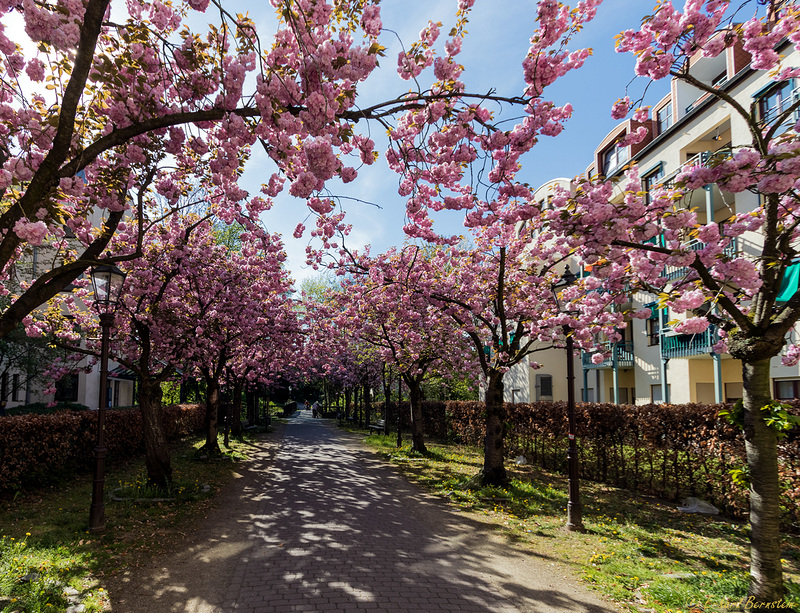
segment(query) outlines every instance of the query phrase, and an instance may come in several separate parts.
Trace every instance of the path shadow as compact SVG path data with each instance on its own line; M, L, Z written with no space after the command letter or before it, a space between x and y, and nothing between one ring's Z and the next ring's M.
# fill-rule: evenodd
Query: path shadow
M282 444L274 459L268 452L257 454L239 488L237 504L224 504L229 517L215 517L205 530L209 538L163 564L159 571L151 574L141 592L147 606L113 610L154 613L162 611L244 611L253 612L363 610L421 612L425 611L530 612L608 613L616 610L568 578L545 556L536 556L493 536L487 525L463 515L405 481L396 471L362 446L357 436L340 433L330 422L300 416L287 425Z

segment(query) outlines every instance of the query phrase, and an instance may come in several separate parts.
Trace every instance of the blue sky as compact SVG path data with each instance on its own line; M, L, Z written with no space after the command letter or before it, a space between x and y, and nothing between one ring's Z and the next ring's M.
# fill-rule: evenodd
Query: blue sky
M639 0L604 0L596 17L573 42L570 48L592 47L594 52L583 68L564 77L545 92L545 97L560 105L569 102L574 106L574 113L564 132L556 138L544 137L525 159L521 178L536 187L554 178L575 176L586 169L596 146L617 123L610 116L611 105L624 94L633 77L633 57L614 52L614 36L624 29L637 27L652 2ZM529 38L535 27L535 0L477 0L471 16L463 51L459 58L466 68L463 78L471 92L484 92L494 88L500 94L516 95L521 89L521 63L529 46ZM404 199L397 195L398 176L388 170L382 158L374 166L361 169L358 180L348 185L330 183L331 194L361 200L343 200L353 231L347 241L348 246L359 249L370 243L375 254L404 242ZM385 0L381 5L384 28L394 30L407 47L429 20L442 21L444 35L452 22L457 0ZM269 230L282 232L289 258L288 264L298 284L304 279L318 274L303 264L308 237L294 240L292 233L298 222L314 223L302 201L282 193L273 209L263 216ZM396 59L401 46L394 34L384 31L380 42L388 48L379 69L362 88L361 106L405 92L410 85L396 76ZM259 183L273 171L262 152L256 151L244 175L244 186L256 192ZM249 10L265 39L275 28L271 14L253 10L251 2L231 1L231 10ZM451 216L438 221L443 233L460 233L463 229L458 218ZM656 83L649 91L647 102L653 104L667 92L667 83ZM371 125L372 137L380 149L385 149L386 138L380 126ZM631 98L636 99L645 83L637 82L631 85Z

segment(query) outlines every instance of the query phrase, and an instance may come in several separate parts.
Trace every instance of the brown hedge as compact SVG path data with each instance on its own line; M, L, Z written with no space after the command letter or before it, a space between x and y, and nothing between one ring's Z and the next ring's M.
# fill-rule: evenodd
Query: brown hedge
M28 486L46 483L76 471L87 470L93 466L94 449L96 445L97 411L73 411L65 410L46 415L21 415L0 418L0 491L13 491ZM105 440L110 462L127 459L141 453L143 449L141 414L138 409L108 410L106 414ZM174 440L203 431L204 406L200 405L173 405L164 408L164 427L168 440Z
M578 403L576 407L577 433L581 477L626 489L677 501L689 496L697 496L712 503L729 516L745 518L749 510L747 489L733 484L729 470L742 468L745 463L743 432L718 417L719 410L730 405L689 404L685 405L617 405L609 403ZM566 402L536 402L527 404L506 404L506 449L509 459L523 454L530 463L559 472L566 472L567 422ZM423 407L428 434L480 447L484 436L484 404L480 402L424 402ZM800 532L800 429L796 428L779 445L781 479L785 494L782 502L784 527ZM401 403L401 417L408 413L408 403ZM794 402L794 412L800 414L800 402ZM390 403L390 413L396 410L396 403Z

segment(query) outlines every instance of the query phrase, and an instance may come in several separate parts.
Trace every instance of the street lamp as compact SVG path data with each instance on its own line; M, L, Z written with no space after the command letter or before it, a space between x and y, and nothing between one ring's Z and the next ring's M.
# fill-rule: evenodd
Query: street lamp
M115 313L120 297L126 274L114 266L102 265L93 268L90 273L94 292L94 308L98 312L102 333L100 367L100 388L97 427L97 443L94 451L95 467L89 523L90 532L102 532L105 528L104 482L105 478L105 459L107 451L104 438L105 414L108 402L107 393L108 361L110 330L114 323Z
M572 330L568 324L563 324L567 357L567 382L568 386L567 399L568 427L568 448L567 452L568 466L568 488L569 492L566 529L570 531L584 531L585 529L582 523L582 506L580 502L578 456L576 441L575 406L574 382L575 378L574 369L574 345ZM567 266L559 282L551 287L560 313L569 313L567 302L559 297L559 292L573 284L578 277Z

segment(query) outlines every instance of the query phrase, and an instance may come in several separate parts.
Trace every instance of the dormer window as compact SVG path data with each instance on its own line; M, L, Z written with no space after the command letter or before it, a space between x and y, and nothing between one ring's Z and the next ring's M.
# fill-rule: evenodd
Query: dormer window
M616 143L603 152L602 157L602 171L605 176L610 176L622 167L629 159L629 147L618 147Z
M668 104L656 111L656 124L657 134L661 134L673 125L673 107L671 101Z

